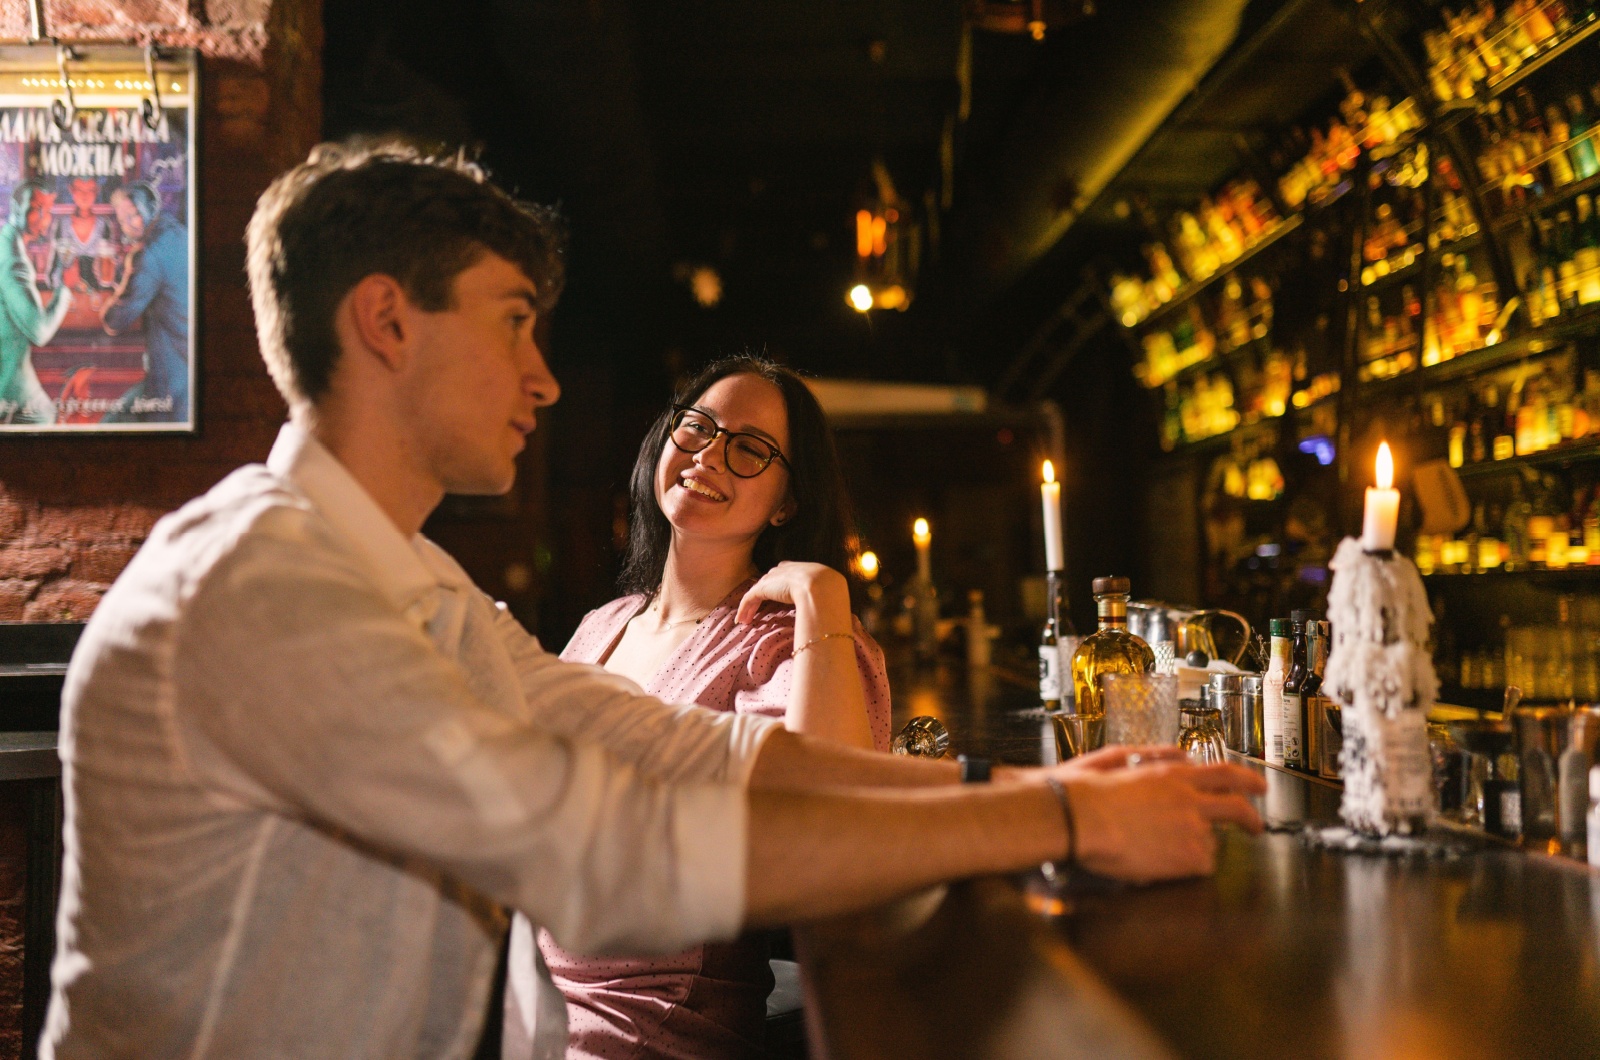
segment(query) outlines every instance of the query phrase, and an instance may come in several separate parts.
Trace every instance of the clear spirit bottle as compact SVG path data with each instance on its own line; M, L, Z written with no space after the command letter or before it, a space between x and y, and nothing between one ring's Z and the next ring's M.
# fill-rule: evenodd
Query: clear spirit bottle
M1154 670L1155 654L1145 641L1127 630L1127 606L1130 589L1129 579L1121 577L1096 578L1091 586L1097 607L1098 625L1096 632L1083 639L1072 659L1071 670L1076 713L1092 716L1103 715L1103 695L1099 679L1101 675L1109 673L1148 673Z

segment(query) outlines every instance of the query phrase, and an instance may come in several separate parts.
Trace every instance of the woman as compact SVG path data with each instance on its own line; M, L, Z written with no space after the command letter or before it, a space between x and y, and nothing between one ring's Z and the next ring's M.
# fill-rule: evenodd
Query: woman
M715 362L692 381L646 435L631 478L632 524L620 598L587 615L561 657L628 675L656 697L726 711L753 712L783 718L787 728L863 747L888 748L890 706L882 653L850 612L845 566L849 558L847 504L841 472L822 410L798 375L767 360L745 356ZM763 1056L764 1001L773 984L763 939L700 946L667 958L590 958L567 954L542 932L538 944L568 1005L569 1057L722 1059ZM512 935L512 1015L508 1023L507 1056L516 1055L515 1006L533 959L530 928L520 917Z

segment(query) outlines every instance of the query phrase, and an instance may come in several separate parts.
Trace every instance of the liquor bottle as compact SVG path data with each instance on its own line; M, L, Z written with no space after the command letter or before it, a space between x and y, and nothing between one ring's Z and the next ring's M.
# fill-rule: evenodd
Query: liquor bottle
M1600 217L1596 216L1595 206L1589 195L1579 195L1575 201L1577 216L1572 242L1574 271L1577 286L1576 299L1578 305L1590 305L1600 302Z
M1287 619L1271 619L1269 625L1271 644L1269 666L1263 680L1263 728L1266 760L1270 765L1284 766L1284 734L1283 730L1284 710L1283 689L1291 661L1292 623Z
M1079 641L1071 622L1065 592L1065 575L1063 571L1050 571L1047 575L1047 620L1041 638L1039 650L1039 682L1041 703L1045 710L1071 709L1072 688L1065 664L1070 663Z
M1557 189L1573 182L1576 178L1571 159L1564 147L1570 136L1570 126L1557 103L1551 103L1545 110L1547 137L1550 148L1556 148L1550 154L1547 163L1552 188Z
M1306 644L1306 672L1300 687L1301 702L1302 768L1309 773L1316 774L1321 772L1324 754L1321 736L1324 710L1320 692L1329 644L1324 634L1326 624L1315 609L1291 613L1303 616Z
M1569 131L1569 142L1568 153L1577 179L1583 180L1600 172L1600 156L1597 152L1593 139L1585 135L1590 129L1590 121L1580 94L1574 93L1568 97Z
M1303 716L1302 689L1308 670L1306 621L1315 613L1297 610L1290 613L1291 638L1289 662L1281 690L1282 702L1283 763L1287 768L1302 769L1305 765L1303 754Z
M1099 677L1107 673L1148 673L1154 671L1155 659L1153 651L1145 641L1127 630L1127 603L1131 591L1129 580L1124 577L1104 577L1093 580L1092 589L1097 608L1098 626L1096 632L1084 638L1072 658L1072 679L1076 713L1092 716L1102 715L1104 707Z

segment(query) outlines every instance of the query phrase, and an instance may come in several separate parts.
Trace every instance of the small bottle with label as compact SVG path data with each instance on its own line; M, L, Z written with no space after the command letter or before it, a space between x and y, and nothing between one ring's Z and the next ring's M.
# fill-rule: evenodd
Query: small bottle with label
M1269 665L1263 680L1263 723L1266 761L1271 765L1284 766L1284 683L1291 663L1292 623L1287 619L1271 619L1269 625L1271 644Z
M1070 619L1065 593L1065 575L1063 571L1048 571L1046 593L1047 619L1042 633L1039 650L1039 684L1041 705L1048 711L1070 709L1073 697L1071 681L1067 669L1078 642Z

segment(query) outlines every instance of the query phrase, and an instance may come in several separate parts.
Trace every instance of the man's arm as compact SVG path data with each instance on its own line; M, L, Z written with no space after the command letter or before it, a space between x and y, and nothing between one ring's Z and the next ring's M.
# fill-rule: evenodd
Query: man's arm
M753 792L747 894L749 923L757 926L801 922L874 905L948 879L1021 870L1067 856L1067 814L1039 770L1019 772L1016 783L870 792ZM1257 832L1262 824L1245 796L1264 792L1264 781L1251 771L1235 765L1196 767L1174 761L1138 769L1058 768L1052 772L1063 787L1075 824L1072 845L1078 864L1106 876L1138 882L1209 874L1215 867L1214 823L1233 823Z
M154 247L141 247L127 255L123 276L101 311L102 325L109 335L117 335L131 327L143 314L162 288L161 260Z
M172 744L193 779L221 808L257 810L312 821L383 851L424 862L549 926L563 943L589 952L669 950L736 933L742 920L748 806L736 784L657 783L591 745L561 739L487 706L473 694L461 670L368 584L364 570L318 540L296 513L273 513L274 530L259 529L207 573L185 608L175 655Z
M535 725L559 736L600 744L612 755L650 775L666 781L745 782L759 747L782 726L773 720L752 715L711 711L692 705L668 704L643 692L635 682L595 666L566 662L542 648L503 607L497 617L497 630L513 661Z
M0 256L9 257L4 263L6 273L4 282L0 284L0 304L13 325L33 346L46 345L55 335L71 304L71 293L64 287L57 287L48 303L42 302L35 285L36 273L19 237L8 247L0 247Z

